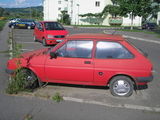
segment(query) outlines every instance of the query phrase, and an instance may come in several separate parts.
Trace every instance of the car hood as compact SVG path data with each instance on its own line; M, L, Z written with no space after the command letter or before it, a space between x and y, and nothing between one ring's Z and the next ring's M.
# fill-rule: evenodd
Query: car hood
M21 54L21 57L27 59L32 59L33 57L42 55L46 54L49 48L42 48L44 49L40 49L28 52Z
M67 35L68 33L68 31L64 30L47 30L46 33L52 35Z

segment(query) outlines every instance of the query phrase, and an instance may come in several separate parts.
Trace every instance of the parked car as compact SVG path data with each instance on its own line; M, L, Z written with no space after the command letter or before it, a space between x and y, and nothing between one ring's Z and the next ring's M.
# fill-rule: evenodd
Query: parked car
M57 22L47 21L43 21L36 23L36 25L34 31L34 41L38 41L42 42L42 43L44 46L49 45L54 45L64 40L65 37L68 33L69 32L65 29L64 28L61 24Z
M11 18L13 19L9 19L9 24L12 23L18 22L20 19L18 18Z
M157 28L157 24L155 23L146 23L142 25L142 29L151 29L149 30L156 29Z
M18 19L14 22L10 22L9 25L9 27L13 29L16 28L23 28L30 29L34 29L35 25L35 21L30 19Z
M134 88L137 88L137 86L145 85L153 79L152 72L152 64L141 52L122 37L118 35L94 34L79 34L71 35L67 36L65 40L54 47L37 50L31 52L23 53L20 58L14 58L8 61L7 66L7 73L14 74L16 69L21 66L20 72L25 73L25 80L29 82L28 86L33 87L38 81L40 86L44 82L62 83L69 84L91 85L94 86L109 86L112 95L124 97L132 95Z

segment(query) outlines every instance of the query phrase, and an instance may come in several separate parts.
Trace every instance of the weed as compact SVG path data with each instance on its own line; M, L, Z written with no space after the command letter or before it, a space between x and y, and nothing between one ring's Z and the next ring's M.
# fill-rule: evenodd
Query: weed
M58 93L56 93L52 98L52 100L59 103L59 102L63 100L63 97Z
M27 114L27 115L24 116L24 120L33 120L33 119L32 115Z
M7 93L10 94L16 94L20 91L24 91L25 90L25 86L24 73L23 75L20 71L19 73L20 69L17 69L16 71L16 75L12 76L10 81L9 82L8 86L6 90Z

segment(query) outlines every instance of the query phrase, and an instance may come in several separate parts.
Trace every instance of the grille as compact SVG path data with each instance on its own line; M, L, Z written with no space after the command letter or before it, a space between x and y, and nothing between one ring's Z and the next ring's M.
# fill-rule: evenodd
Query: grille
M64 38L66 36L62 35L58 35L53 37L57 38Z

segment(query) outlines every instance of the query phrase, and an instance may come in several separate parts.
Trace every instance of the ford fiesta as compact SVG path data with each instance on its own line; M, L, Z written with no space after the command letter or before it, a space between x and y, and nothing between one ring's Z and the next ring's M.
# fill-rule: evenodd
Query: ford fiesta
M49 45L54 45L58 43L63 41L65 37L68 33L68 32L61 24L57 22L47 21L41 21L37 23L36 24L33 35L34 37L34 41L38 41L42 43L44 46Z
M21 67L20 72L25 73L26 77L25 81L29 81L29 86L34 86L38 84L41 85L46 82L60 83L71 84L90 85L97 86L109 86L112 95L117 96L126 97L130 96L137 87L141 85L145 85L153 79L152 72L152 65L150 61L138 50L121 36L116 35L96 34L76 34L67 36L65 40L52 48L46 48L30 52L23 53L20 58L14 58L8 61L7 65L7 69L6 71L10 74L14 74L16 69L18 68L17 62L19 62Z

